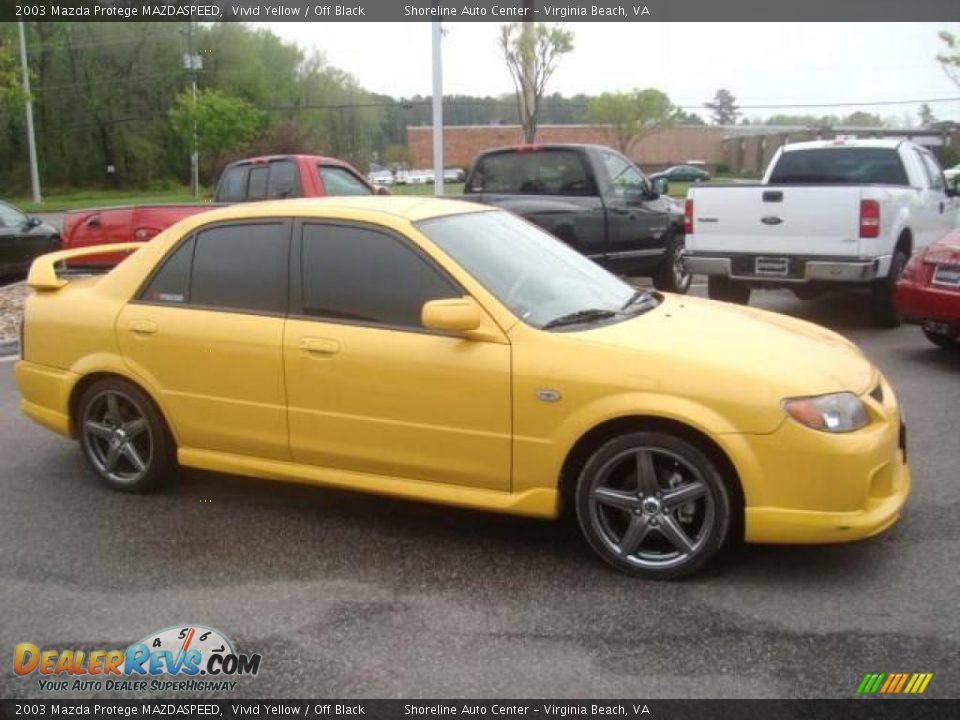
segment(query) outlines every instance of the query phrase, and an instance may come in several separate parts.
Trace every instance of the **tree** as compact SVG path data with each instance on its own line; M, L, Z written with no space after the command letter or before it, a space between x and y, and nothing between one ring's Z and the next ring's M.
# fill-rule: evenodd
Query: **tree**
M941 31L939 34L940 39L944 42L947 47L947 51L937 55L937 59L947 76L960 88L960 39L952 33L947 31Z
M852 127L880 127L884 125L883 119L877 115L861 111L856 111L843 118L841 125Z
M918 113L919 120L922 127L927 128L931 127L937 123L937 119L929 105L925 103L920 106Z
M263 124L263 114L243 99L228 95L218 90L204 90L198 94L195 104L191 92L185 91L177 96L175 103L168 114L172 127L186 147L192 146L194 120L196 125L199 152L206 157L208 168L213 168L222 154L248 144L259 135Z
M609 126L611 141L622 153L628 154L633 146L645 136L656 130L672 124L675 120L677 112L666 94L653 88L642 90L635 90L630 93L605 93L590 100L587 107L587 117L591 122Z
M23 100L23 94L20 69L15 47L10 38L0 36L0 112L18 106Z
M680 110L676 116L676 123L680 125L697 126L703 126L707 124L699 114L687 112Z
M508 24L501 27L499 44L514 85L520 122L523 129L524 141L531 144L535 139L541 99L544 95L547 83L555 70L560 57L573 50L573 33L558 26L550 27L544 23L525 22Z
M735 96L726 89L721 87L716 93L712 101L705 103L705 107L711 109L713 122L720 125L729 124L735 124L738 116L740 115L736 102Z

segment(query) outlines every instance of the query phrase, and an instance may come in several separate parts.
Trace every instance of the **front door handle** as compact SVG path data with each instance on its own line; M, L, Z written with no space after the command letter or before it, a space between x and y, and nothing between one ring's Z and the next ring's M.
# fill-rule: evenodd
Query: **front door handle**
M308 353L320 355L333 355L339 352L340 346L338 342L332 339L316 338L302 338L299 344L300 348Z
M152 334L157 332L158 328L157 323L151 320L143 319L134 319L129 322L129 327L132 332L139 334Z

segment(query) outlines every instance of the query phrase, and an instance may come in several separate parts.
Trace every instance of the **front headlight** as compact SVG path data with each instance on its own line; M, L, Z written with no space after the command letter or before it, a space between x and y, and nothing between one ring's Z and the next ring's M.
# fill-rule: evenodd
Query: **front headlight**
M812 429L834 433L850 432L864 427L870 422L865 406L855 394L847 392L811 397L791 398L785 399L782 404L788 415L798 422Z

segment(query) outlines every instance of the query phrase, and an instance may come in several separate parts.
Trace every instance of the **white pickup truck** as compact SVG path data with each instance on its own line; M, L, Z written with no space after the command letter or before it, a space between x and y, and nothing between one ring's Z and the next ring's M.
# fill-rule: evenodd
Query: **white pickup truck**
M752 287L790 287L800 297L811 297L828 288L843 285L869 288L873 294L872 308L876 323L892 327L900 323L893 299L895 284L911 254L945 235L957 223L956 190L947 186L940 166L928 149L907 140L837 140L786 144L776 152L760 185L692 185L685 204L685 250L688 271L708 275L708 293L711 298L747 304Z

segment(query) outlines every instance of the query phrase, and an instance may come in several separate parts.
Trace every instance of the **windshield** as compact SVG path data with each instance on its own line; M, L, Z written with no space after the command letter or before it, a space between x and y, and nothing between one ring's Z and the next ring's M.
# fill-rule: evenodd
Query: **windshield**
M540 328L576 313L582 313L570 325L626 316L623 310L635 296L634 288L595 264L536 226L505 211L489 211L431 219L418 224L421 231L467 271L516 315L530 325ZM634 311L643 307L638 303Z
M895 149L879 148L837 147L787 151L782 153L771 174L768 184L881 184L907 186L909 182L898 153Z

